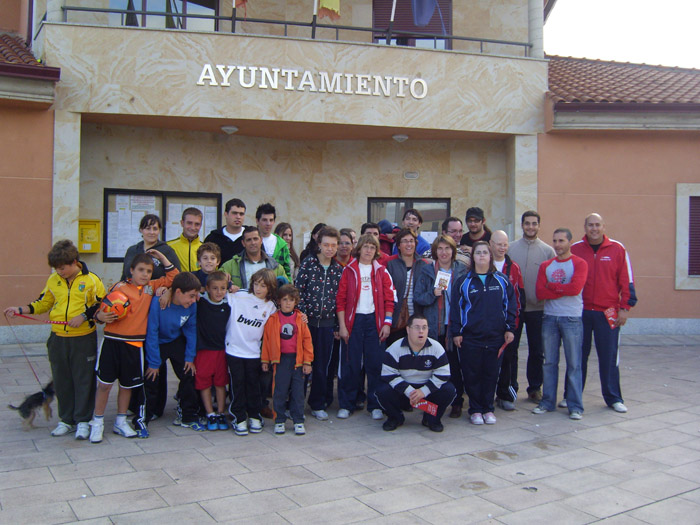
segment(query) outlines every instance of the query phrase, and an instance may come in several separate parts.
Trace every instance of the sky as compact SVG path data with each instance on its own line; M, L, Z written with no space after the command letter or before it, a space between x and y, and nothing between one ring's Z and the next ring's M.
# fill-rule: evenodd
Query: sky
M659 65L700 69L700 0L558 0L544 27L544 49L547 54Z

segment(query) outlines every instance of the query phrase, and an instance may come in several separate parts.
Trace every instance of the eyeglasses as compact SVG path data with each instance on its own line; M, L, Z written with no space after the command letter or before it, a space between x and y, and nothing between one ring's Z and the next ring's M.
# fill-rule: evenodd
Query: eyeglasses
M411 238L405 238L400 241L400 244L415 244L415 239Z
M352 246L352 242L341 242L340 241L339 246Z
M461 234L463 233L463 229L457 229L453 230L447 230L447 233L451 235L454 234Z

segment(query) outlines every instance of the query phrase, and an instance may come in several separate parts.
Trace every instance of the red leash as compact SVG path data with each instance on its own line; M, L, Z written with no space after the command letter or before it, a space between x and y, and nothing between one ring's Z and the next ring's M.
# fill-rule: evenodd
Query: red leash
M17 343L21 350L29 367L33 373L38 383L42 388L43 392L43 386L37 374L28 357L23 345L16 334L14 328L10 322L10 317L5 313L5 318ZM23 317L29 319L54 324L67 324L67 322L60 322L44 321L20 314L14 314L17 316Z
M52 324L65 325L69 323L66 321L55 321L38 319L33 317L21 314L17 314L13 315L16 317L20 317L31 320L48 324ZM8 323L9 325L9 321L8 319Z

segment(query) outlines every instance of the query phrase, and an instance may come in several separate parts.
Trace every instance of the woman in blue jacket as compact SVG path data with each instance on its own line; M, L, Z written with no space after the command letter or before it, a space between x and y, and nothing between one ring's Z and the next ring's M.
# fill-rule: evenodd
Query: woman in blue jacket
M450 331L455 345L458 349L465 389L469 398L469 410L471 423L476 425L497 423L493 412L495 393L503 350L514 338L515 323L517 312L517 306L512 285L506 276L495 269L492 252L487 242L479 241L472 246L472 269L453 286L450 319Z

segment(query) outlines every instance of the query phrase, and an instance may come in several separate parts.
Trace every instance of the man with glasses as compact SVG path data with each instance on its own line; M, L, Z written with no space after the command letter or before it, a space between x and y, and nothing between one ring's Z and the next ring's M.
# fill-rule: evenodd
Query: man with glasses
M471 247L475 242L480 241L489 242L491 237L491 230L486 226L484 213L483 209L476 207L470 207L467 211L465 218L468 231L467 233L463 235L458 245Z
M460 242L463 235L463 224L460 218L454 217L449 217L443 221L441 229L443 234L452 238L458 247L457 249L456 260L464 264L469 270L471 267L471 248L468 246L460 246Z

